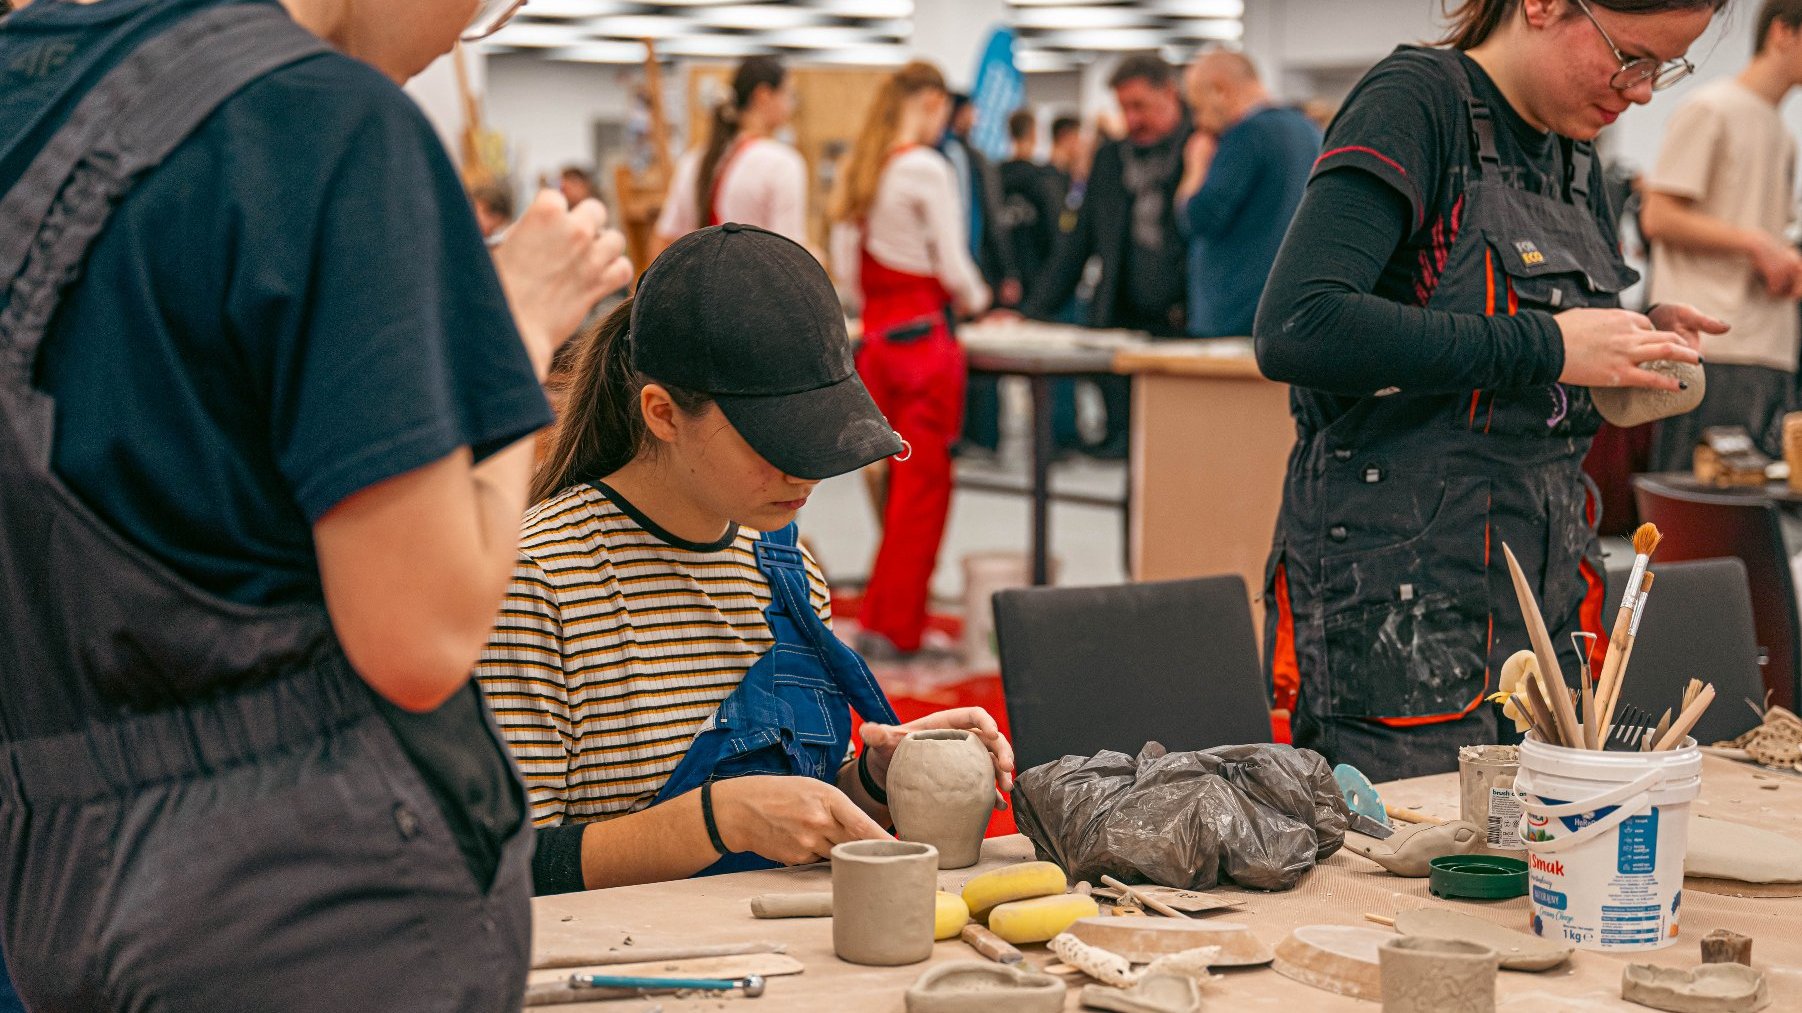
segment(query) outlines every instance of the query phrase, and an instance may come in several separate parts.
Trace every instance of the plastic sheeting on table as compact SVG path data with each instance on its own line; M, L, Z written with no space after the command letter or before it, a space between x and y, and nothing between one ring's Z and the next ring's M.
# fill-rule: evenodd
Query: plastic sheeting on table
M1201 751L1169 753L1152 741L1135 757L1107 750L1090 757L1069 756L1020 773L1012 794L1016 820L1041 859L1057 862L1073 879L1095 881L1104 873L1125 880L1203 891L1223 881L1264 890L1290 890L1316 863L1341 848L1350 815L1324 758L1314 751L1273 744L1226 746Z

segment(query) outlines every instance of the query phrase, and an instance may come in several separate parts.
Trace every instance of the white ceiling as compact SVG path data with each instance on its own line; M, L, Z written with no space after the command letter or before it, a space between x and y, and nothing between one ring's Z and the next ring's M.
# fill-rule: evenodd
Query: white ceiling
M801 62L895 65L910 58L914 0L532 0L513 22L485 45L492 51L529 51L554 60L630 64L644 59L640 39L652 38L661 56L730 59L760 53L781 54ZM1009 17L1017 34L1016 63L1025 72L1068 70L1101 54L1137 50L1162 50L1173 57L1206 42L1237 42L1244 0L1007 0Z

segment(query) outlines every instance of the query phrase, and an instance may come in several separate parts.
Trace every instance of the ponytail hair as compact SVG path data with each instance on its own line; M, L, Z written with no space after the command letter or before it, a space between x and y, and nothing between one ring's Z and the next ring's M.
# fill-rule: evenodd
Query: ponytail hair
M634 299L627 298L612 312L571 340L574 354L566 383L566 400L551 437L549 448L539 463L531 489L532 503L542 502L574 485L597 481L625 466L649 445L648 431L641 410L641 393L649 380L632 366L630 327ZM660 383L680 410L691 415L699 415L713 400L707 395Z
M1519 9L1520 0L1442 0L1448 24L1448 32L1437 44L1460 50L1469 50L1487 41L1506 18ZM1719 11L1728 0L1588 0L1592 6L1630 15L1645 15L1700 8Z
M926 91L949 92L943 74L931 63L916 60L905 65L885 80L869 110L846 163L839 173L829 205L828 216L834 222L858 222L865 218L875 199L877 185L898 131L902 105L907 99Z
M709 130L708 141L700 162L696 186L697 223L701 227L708 227L712 220L714 184L724 155L738 135L743 114L750 104L758 87L765 86L773 90L780 89L786 77L786 70L777 58L769 56L752 56L740 63L732 79L733 96L714 107Z

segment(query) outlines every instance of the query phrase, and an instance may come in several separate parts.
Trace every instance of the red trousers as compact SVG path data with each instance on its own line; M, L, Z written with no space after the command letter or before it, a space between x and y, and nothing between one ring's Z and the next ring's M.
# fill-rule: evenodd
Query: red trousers
M930 584L948 518L953 480L951 449L961 432L967 370L963 348L946 330L936 328L932 334L904 343L868 338L856 357L858 370L879 409L911 448L911 453L889 461L890 475L882 537L858 620L865 629L884 635L901 651L918 650L925 627Z

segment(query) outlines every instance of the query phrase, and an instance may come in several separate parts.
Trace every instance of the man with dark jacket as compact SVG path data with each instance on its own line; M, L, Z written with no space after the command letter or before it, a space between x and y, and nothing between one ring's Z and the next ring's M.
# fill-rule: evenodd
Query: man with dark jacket
M1156 54L1137 54L1124 59L1109 79L1128 132L1124 140L1104 143L1095 155L1075 228L1060 236L1049 264L1022 309L1026 316L1052 320L1074 292L1091 257L1100 257L1101 273L1085 322L1088 326L1142 330L1160 338L1184 335L1186 280L1184 245L1177 229L1174 198L1183 172L1183 153L1191 130L1173 69ZM1098 456L1125 456L1130 398L1125 378L1111 378L1101 384L1108 411L1108 435L1096 450Z
M996 307L1011 308L1019 304L1023 287L1003 222L1001 177L995 167L969 140L977 111L969 96L958 92L952 96L953 111L940 148L953 167L964 202L971 254L995 296ZM992 376L970 376L966 391L963 444L995 452L1000 446L1000 404L998 380Z

